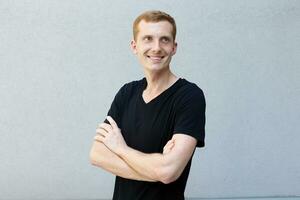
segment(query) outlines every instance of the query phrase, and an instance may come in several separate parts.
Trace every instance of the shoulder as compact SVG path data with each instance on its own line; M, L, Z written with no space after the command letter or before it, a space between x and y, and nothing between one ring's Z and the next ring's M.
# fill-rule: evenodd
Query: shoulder
M125 83L121 88L123 90L130 90L135 89L142 86L144 82L144 79L146 78L143 78L139 80L135 80L130 82Z
M122 100L124 100L131 97L133 95L139 91L139 88L143 87L144 81L144 77L143 79L131 81L124 84L123 85L118 91L116 95L116 98Z
M144 82L144 77L143 79L137 80L136 80L129 82L125 83L120 89L119 92L123 93L121 94L126 94L131 93L135 91L137 91L137 89L143 86Z
M180 102L185 104L187 102L193 101L197 101L197 102L201 101L205 103L205 98L203 90L196 84L185 79L181 79L181 83L176 93L176 99Z
M141 87L143 83L143 79L139 80L133 81L123 84L123 85L118 91L115 96L113 101L113 105L116 105L119 109L135 95L139 91L138 88Z

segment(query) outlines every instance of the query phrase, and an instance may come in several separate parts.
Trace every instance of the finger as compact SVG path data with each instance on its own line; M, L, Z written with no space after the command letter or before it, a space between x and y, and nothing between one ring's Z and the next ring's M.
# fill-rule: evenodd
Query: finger
M174 141L171 140L169 141L168 142L164 147L163 149L165 150L169 149L170 151L174 146L175 145Z
M168 150L166 149L171 150L173 148L174 144L172 143L169 144L164 147L164 150Z
M168 141L165 146L167 146L175 142L174 141L173 139L172 139Z
M118 125L117 124L112 117L108 116L107 115L107 119L113 128L118 128Z
M172 149L173 148L175 144L173 143L172 143L167 147L170 149Z
M165 148L164 147L163 154L169 154L167 153L171 152L172 148L167 148L169 147Z
M96 135L94 138L95 141L102 142L102 144L105 138L104 137L100 135Z
M170 143L167 143L164 147L163 149L167 149L169 147Z
M174 141L173 140L169 140L166 145L168 145L174 143Z
M96 128L100 128L106 125L111 126L110 124L103 122L101 123L99 123Z
M168 142L164 147L163 149L167 149L169 147L170 143Z
M102 123L98 126L101 128L107 131L108 132L112 131L112 126L110 124L104 123Z
M163 154L167 154L172 150L168 149L164 149L163 152Z
M173 146L175 143L172 141L171 141L167 143L167 146Z
M108 132L101 128L97 129L96 128L96 133L99 135L101 135L105 137L109 134Z

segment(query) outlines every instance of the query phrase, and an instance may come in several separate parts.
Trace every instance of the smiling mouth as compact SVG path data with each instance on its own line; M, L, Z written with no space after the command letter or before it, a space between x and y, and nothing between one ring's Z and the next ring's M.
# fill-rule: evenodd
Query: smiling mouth
M163 56L151 56L147 55L147 57L153 61L160 61L165 57Z

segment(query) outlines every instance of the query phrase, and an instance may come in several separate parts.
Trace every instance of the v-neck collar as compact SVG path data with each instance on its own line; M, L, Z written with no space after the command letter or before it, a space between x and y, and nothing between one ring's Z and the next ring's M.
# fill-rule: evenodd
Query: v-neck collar
M144 105L148 105L152 104L157 101L164 96L170 91L177 86L175 85L177 85L184 79L180 78L174 83L162 92L159 95L152 99L148 102L146 103L143 97L143 92L146 88L147 86L147 82L146 78L143 78L142 81L142 86L140 90L139 94L141 101Z

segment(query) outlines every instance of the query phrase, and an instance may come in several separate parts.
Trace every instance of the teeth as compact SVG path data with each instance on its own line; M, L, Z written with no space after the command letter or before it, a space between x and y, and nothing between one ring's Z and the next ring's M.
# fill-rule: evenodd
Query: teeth
M159 60L165 57L161 56L147 56L147 57L152 59L155 60Z

